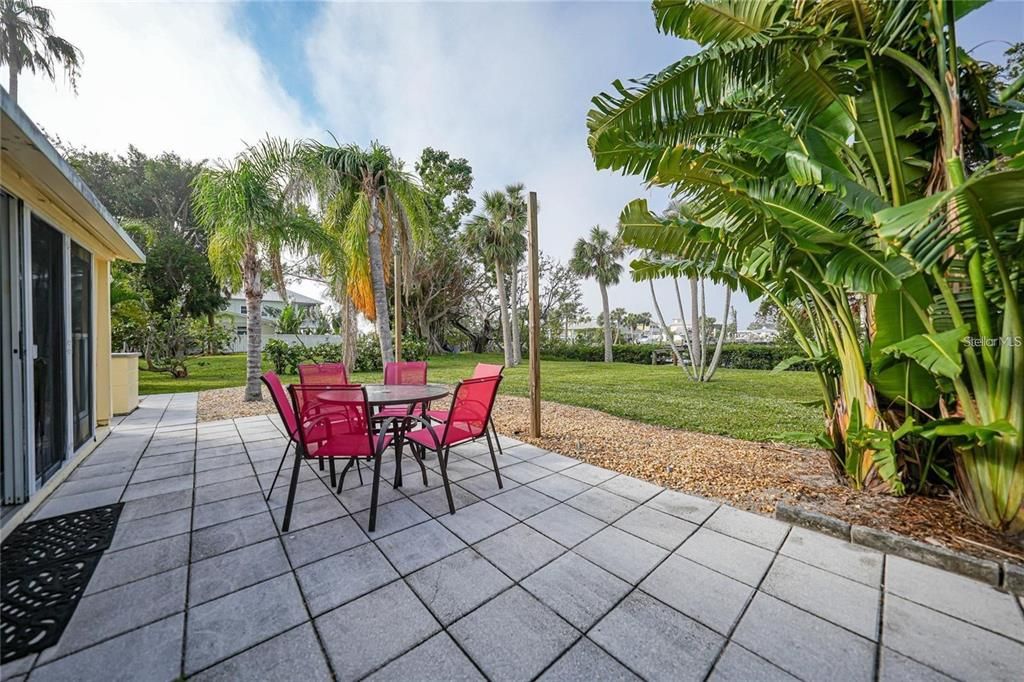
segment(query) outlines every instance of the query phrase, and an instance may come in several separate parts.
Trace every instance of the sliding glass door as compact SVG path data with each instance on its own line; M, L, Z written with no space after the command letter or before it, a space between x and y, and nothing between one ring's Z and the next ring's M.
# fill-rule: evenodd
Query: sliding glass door
M67 447L67 398L65 338L65 279L64 236L34 215L31 222L31 292L33 400L36 481L40 484L45 481L58 469L65 458Z
M91 254L72 240L70 252L70 304L71 358L73 445L77 449L91 437L93 432L93 404L92 351L92 261Z

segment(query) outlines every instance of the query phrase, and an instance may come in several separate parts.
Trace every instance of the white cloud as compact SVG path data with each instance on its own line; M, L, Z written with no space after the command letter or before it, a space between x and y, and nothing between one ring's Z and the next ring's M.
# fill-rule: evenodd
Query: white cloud
M123 151L130 143L151 154L171 150L194 159L230 157L268 131L281 135L306 136L316 129L303 115L299 104L289 96L257 49L236 32L235 8L228 4L48 2L54 13L56 33L69 39L81 49L85 57L76 97L61 78L56 84L24 72L19 83L19 103L39 125L66 142L103 151Z
M586 144L586 116L592 95L607 89L614 78L636 76L662 67L687 50L681 41L656 35L649 9L588 4L431 4L337 4L325 6L306 42L306 52L314 78L311 88L334 134L342 140L364 143L377 138L411 165L425 146L439 147L469 160L474 169L476 193L520 180L539 193L541 248L556 258L568 259L574 241L596 223L612 229L624 204L638 196L647 196L655 209L665 203L665 193L649 193L634 179L595 171ZM627 271L623 283L610 291L611 306L653 311L648 286L630 282ZM599 310L600 298L596 284L585 283L585 304L592 311ZM675 317L666 303L675 300L669 283L657 287L668 318ZM709 294L709 314L719 316L723 293L717 289ZM749 320L754 308L739 297L740 324Z

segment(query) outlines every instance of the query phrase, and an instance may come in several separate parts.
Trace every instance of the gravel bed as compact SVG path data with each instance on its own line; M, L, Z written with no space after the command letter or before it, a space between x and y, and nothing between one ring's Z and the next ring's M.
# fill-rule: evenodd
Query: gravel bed
M779 501L828 514L848 522L887 530L984 558L1024 560L1024 545L996 534L968 520L951 497L908 496L901 498L850 489L836 482L824 452L747 441L644 424L589 409L547 402L542 402L542 438L529 437L528 399L499 395L493 417L499 432L540 447L668 487L722 501L750 511L771 515ZM241 387L200 392L199 421L276 413L270 399L246 404Z

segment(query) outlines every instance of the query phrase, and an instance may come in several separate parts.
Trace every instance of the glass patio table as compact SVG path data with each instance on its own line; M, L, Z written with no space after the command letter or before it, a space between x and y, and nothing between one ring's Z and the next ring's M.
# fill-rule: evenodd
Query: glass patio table
M376 412L381 408L406 406L410 415L416 416L414 410L417 405L441 399L449 395L450 390L447 386L430 383L418 385L394 384L361 384L366 392L368 404L372 412ZM395 435L396 468L393 487L402 487L402 469L401 464L403 437L406 427L405 423L396 421L394 425ZM318 392L319 398L329 401L331 390L325 387L324 392ZM423 469L424 479L426 479L426 473ZM396 414L388 414L390 418ZM422 469L423 465L417 460Z

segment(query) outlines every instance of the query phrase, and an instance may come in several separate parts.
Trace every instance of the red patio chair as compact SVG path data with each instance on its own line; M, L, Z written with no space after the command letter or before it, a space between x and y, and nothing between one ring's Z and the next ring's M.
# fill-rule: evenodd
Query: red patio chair
M448 503L452 515L455 511L446 469L451 447L477 439L482 435L486 438L490 452L494 471L499 489L503 486L494 449L487 428L496 395L502 376L498 375L464 380L456 386L450 407L442 423L436 427L444 427L440 436L427 420L422 420L425 427L405 434L403 438L410 443L410 447L419 448L421 458L426 448L437 453Z
M349 383L346 366L342 363L321 363L319 364L299 364L298 369L301 384L320 385L348 385Z
M373 533L375 526L382 454L394 438L385 431L390 424L375 437L370 420L370 411L365 389L358 385L332 386L292 385L288 388L291 394L298 427L299 444L295 452L295 458L282 528L282 532L287 532L289 525L302 458L326 458L333 464L334 459L347 459L348 463L340 473L339 492L349 468L360 459L374 460L374 476L372 484L369 531Z
M384 385L425 385L427 381L427 361L408 361L406 362L389 362L385 364L384 373ZM375 418L385 418L390 417L401 418L412 414L416 406L411 404L409 407L383 407L375 414Z
M504 366L496 364L478 363L475 368L472 377L473 379L487 377L502 376ZM439 422L443 422L447 417L448 412L445 410L428 410L426 413L429 419ZM488 425L493 435L495 444L497 445L499 454L503 455L503 451L497 430L493 422L493 418L489 415Z
M287 456L289 448L293 445L299 446L298 426L294 410L279 377L272 370L261 375L261 379L269 391L278 413L287 432L289 440L287 444L267 495L265 499L269 500ZM335 467L332 459L330 466L331 485L335 486ZM323 465L321 460L321 470Z

